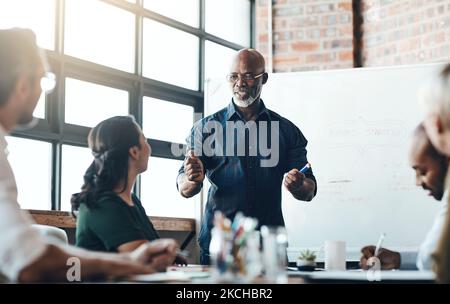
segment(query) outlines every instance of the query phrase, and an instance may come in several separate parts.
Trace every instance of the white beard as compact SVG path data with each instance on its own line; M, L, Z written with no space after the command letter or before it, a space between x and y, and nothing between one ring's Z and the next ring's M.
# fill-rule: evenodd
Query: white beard
M236 104L238 106L242 108L246 108L250 106L250 105L254 103L257 98L251 97L250 97L245 100L240 100L237 98L234 99L234 101Z

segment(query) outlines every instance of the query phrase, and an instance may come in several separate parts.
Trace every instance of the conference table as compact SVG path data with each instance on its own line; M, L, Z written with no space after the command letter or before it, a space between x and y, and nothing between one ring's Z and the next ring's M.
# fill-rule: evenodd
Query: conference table
M292 267L286 267L286 273L285 280L280 281L270 280L263 276L259 276L250 280L240 276L234 276L230 274L218 276L210 266L194 265L189 265L184 267L174 266L169 267L166 272L146 275L138 275L125 278L122 282L139 283L164 283L209 284L297 284L322 283L355 283L362 284L385 283L434 283L434 273L427 271L382 271L374 272L355 269L344 271L317 271L311 272L299 271Z

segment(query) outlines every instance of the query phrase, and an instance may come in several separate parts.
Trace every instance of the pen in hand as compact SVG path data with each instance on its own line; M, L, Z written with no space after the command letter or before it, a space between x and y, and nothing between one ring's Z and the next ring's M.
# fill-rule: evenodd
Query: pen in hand
M185 257L183 258L187 258L191 255L190 254L187 250L181 250L177 249L176 252L176 256Z
M175 265L180 266L187 266L188 264L187 258L190 256L189 252L185 250L178 250L180 249L176 250L176 257L174 263Z
M175 254L178 257L188 258L190 255L190 253L186 250L184 250L176 249ZM163 250L158 252L152 255L152 258L154 258L161 255L166 254L168 252L167 249L165 249Z
M378 257L379 252L382 247L382 244L385 238L386 234L384 233L382 233L379 238L379 239L375 248L374 255L376 257Z
M311 168L311 164L309 163L307 163L304 167L299 170L299 172L304 174L307 170Z

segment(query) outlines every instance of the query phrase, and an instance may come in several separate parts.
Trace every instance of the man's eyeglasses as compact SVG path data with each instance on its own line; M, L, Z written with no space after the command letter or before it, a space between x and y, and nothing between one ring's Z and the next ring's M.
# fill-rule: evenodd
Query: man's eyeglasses
M55 88L56 84L56 76L55 74L50 72L46 72L42 77L40 81L40 85L43 92L44 92L47 94L51 92Z
M239 78L240 78L246 82L250 82L255 80L265 74L265 72L262 73L255 76L252 74L251 73L243 74L232 73L227 75L226 78L228 82L233 83L237 82Z

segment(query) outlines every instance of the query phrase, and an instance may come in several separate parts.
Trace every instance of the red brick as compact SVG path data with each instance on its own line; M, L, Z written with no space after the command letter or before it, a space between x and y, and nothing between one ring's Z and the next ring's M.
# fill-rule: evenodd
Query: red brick
M276 55L273 59L273 63L274 67L278 65L296 65L298 62L298 56L283 56Z
M351 12L352 10L352 5L351 1L346 1L348 2L342 2L338 4L338 8L341 10L343 10Z
M277 19L273 20L273 29L278 31L281 30L288 30L287 24L287 20L284 18L275 18Z
M323 53L311 54L306 56L306 63L308 64L315 63L319 63L330 62L334 60L335 60L336 56L335 53L331 53L327 52L329 53Z
M318 70L332 68L339 64L339 52L346 51L352 52L352 43L351 0L329 0L325 1L309 0L290 0L286 1L273 1L274 12L273 17L273 39L274 43L272 49L274 58L273 65L274 71ZM267 46L266 30L256 29L257 39L256 45ZM257 17L256 23L264 28L267 23L267 18L261 18ZM345 66L351 67L352 63L345 62ZM258 7L258 9L266 9L267 7ZM257 5L262 1L256 1ZM345 20L346 25L342 25Z
M280 54L281 53L287 53L289 50L289 43L281 42L280 43L276 43L273 45L273 49L274 53Z
M363 16L367 17L378 13L382 18L375 20L365 20L364 27L364 40L366 49L364 51L366 65L371 66L386 64L407 64L440 60L448 60L449 54L450 27L447 24L447 20L450 20L450 4L444 3L448 1L426 0L396 1L386 1L364 0L365 11ZM381 37L376 44L371 44L367 42L375 41L377 37ZM384 16L380 13L384 11Z
M347 26L343 27L339 27L339 36L345 36L352 37L353 33L353 28L350 26Z
M295 51L301 51L299 52L308 51L315 51L319 49L319 45L318 42L295 42L291 44L292 49Z
M349 61L353 60L353 52L351 51L344 51L339 53L339 60L342 61Z
M435 37L435 41L437 44L441 44L441 43L445 42L445 32L440 32L438 33L437 33Z
M261 8L262 9L258 9L256 10L257 18L267 18L268 16L268 10L267 8L263 9Z
M258 42L261 43L267 43L268 41L268 34L266 33L264 34L260 34L258 37Z

